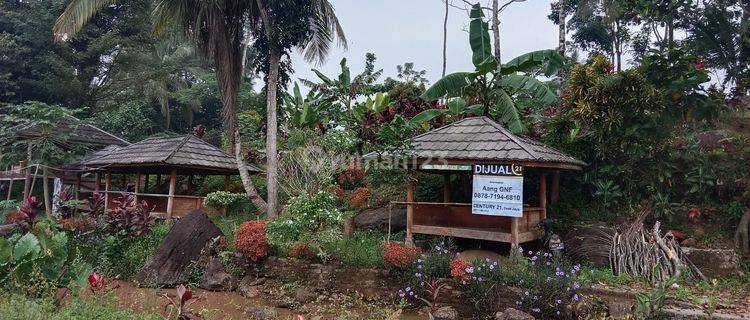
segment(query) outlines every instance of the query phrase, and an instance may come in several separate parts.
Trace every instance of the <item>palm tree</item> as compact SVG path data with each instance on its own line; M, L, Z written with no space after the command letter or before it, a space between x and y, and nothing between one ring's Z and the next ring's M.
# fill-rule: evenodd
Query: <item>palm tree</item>
M157 34L171 27L179 27L194 43L201 54L213 60L223 107L222 112L225 124L233 140L235 157L239 168L245 167L236 117L236 102L244 71L246 53L253 29L263 28L269 39L273 38L272 27L284 28L274 24L268 8L263 0L218 0L212 1L190 0L156 0L153 17ZM268 164L267 173L269 193L268 202L264 201L258 194L245 170L239 170L242 181L248 196L257 207L268 212L269 218L276 215L277 190L276 177L276 97L279 61L281 57L281 50L272 45L269 54L270 67L267 75L268 119L267 150ZM341 43L346 44L343 32L331 4L326 0L313 0L309 16L303 18L308 28L307 37L302 43L306 59L321 61L326 57L335 34ZM115 3L115 0L73 0L57 20L53 29L55 35L59 40L74 36L86 23L91 17L104 8Z
M523 94L543 105L551 104L557 100L555 93L545 84L528 73L535 72L540 72L548 76L552 75L562 64L564 57L555 50L543 50L527 53L515 58L504 64L500 63L492 50L488 24L485 20L481 6L477 4L472 7L470 15L471 19L469 34L470 45L473 51L472 60L476 70L472 72L459 72L446 75L426 90L422 96L423 100L434 100L442 98L457 98L466 97L472 109L479 109L474 106L481 106L483 114L497 117L515 133L519 133L525 130L521 120L520 109L513 97L519 94ZM419 117L420 121L428 121L440 114L434 112L429 112Z

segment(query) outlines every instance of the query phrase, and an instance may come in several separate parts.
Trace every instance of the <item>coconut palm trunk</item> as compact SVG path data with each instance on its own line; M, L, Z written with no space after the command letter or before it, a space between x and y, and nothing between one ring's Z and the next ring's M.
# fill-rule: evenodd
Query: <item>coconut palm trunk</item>
M559 10L558 15L559 24L558 25L559 29L558 48L560 54L564 55L566 50L566 19L565 4L565 0L559 0L557 5Z
M277 143L277 93L280 57L278 50L274 45L272 33L272 22L271 22L268 8L264 0L257 0L260 18L264 26L266 36L269 43L269 66L266 85L267 105L267 116L266 149L267 165L266 169L267 177L267 204L266 211L269 218L277 217L278 192L277 169L278 160Z

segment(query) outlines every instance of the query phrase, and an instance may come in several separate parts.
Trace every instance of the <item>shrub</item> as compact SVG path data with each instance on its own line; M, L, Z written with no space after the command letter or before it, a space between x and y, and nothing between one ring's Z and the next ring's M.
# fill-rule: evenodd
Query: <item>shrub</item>
M539 318L561 318L566 317L577 308L581 301L580 286L578 278L581 268L578 264L571 266L563 261L556 261L551 253L539 251L535 253L530 253L529 261L531 277L527 280L531 283L518 283L523 287L527 288L516 303L518 307Z
M74 284L81 285L85 284L86 276L90 273L91 267L87 264L81 262L75 256L69 255L68 238L65 233L55 230L54 226L45 226L38 234L27 233L23 234L15 234L7 239L0 237L0 263L0 280L6 285L30 296L39 297L54 293L56 288ZM65 273L60 272L65 269Z
M469 262L459 258L455 258L450 261L450 275L456 280L462 283L462 284L466 284L474 270L472 264Z
M285 213L289 216L290 220L302 231L316 231L327 227L339 225L345 217L352 213L342 211L338 208L339 202L335 196L328 192L319 192L313 195L304 195L291 199L285 209Z
M248 197L244 194L238 193L233 193L225 191L215 191L217 192L212 192L206 195L204 199L204 205L210 207L219 209L222 208L227 208Z
M15 200L3 200L1 201L0 202L0 221L6 222L7 214L8 214L12 212L16 212L20 208L20 204Z
M117 206L112 210L106 212L106 217L107 231L114 234L122 234L128 236L140 236L149 232L149 226L156 220L151 214L153 208L144 201L137 202L134 196L130 195L123 195L112 202Z
M263 220L257 220L255 221L248 221L244 223L235 231L234 238L234 249L248 259L255 262L267 255L268 251L268 243L266 237L266 226L267 222Z
M349 166L346 170L340 173L337 177L337 183L345 189L350 190L355 188L361 184L365 176L365 171L361 168L353 166Z
M86 319L111 320L151 320L164 319L157 314L137 313L130 310L120 310L113 296L105 296L105 299L90 299L84 300L75 296L61 306L57 306L52 299L32 299L21 295L5 293L0 292L0 314L4 320L44 319L49 320Z
M356 208L360 209L366 207L372 192L371 188L368 186L360 187L356 189L351 193L349 201Z
M385 242L382 246L382 253L384 261L384 265L388 267L405 268L409 266L419 258L421 254L421 249L417 247L408 247L398 242Z

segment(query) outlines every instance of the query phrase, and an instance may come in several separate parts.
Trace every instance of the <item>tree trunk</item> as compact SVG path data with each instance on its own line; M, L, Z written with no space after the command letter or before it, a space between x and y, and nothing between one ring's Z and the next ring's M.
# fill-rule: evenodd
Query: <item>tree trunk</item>
M498 14L499 16L499 7L498 0L493 0L492 7L492 29L494 41L494 54L499 64L501 61L500 40L499 27L499 23L500 25Z
M242 183L247 195L253 204L257 207L259 212L263 212L267 210L267 203L261 198L253 184L247 170L238 169ZM234 145L234 153L238 168L247 168L243 156L239 128L235 126L233 135Z
M271 46L268 78L266 88L267 86L267 150L266 154L267 160L267 188L268 192L267 203L267 217L272 218L277 216L278 187L277 180L277 165L278 161L277 148L277 84L278 80L280 56L277 49Z
M742 0L740 3L742 10L742 14L740 18L740 29L738 42L740 43L739 57L742 64L747 64L750 59L750 0ZM735 91L740 96L747 94L748 83L747 76L747 70L745 74L745 79L737 79L735 86L736 86Z
M25 175L24 182L23 197L22 201L24 201L30 196L31 176L31 168L32 150L32 146L30 142L27 145L27 151Z
M559 10L558 15L559 25L559 36L558 43L559 41L558 49L561 54L564 55L566 50L566 22L565 1L563 0L559 0L557 5Z
M45 211L47 216L51 216L52 212L51 201L49 186L48 170L46 166L44 166L43 169L43 185L44 199Z
M443 28L443 53L442 76L444 77L446 73L447 63L447 26L449 10L449 0L444 0L445 2L445 12Z
M747 211L741 218L735 233L735 240L734 238L736 248L739 250L740 254L746 256L750 256L750 211Z
M267 217L272 218L277 217L277 203L278 195L277 172L277 132L277 87L279 71L280 53L275 45L271 30L273 25L270 19L269 11L264 0L257 0L260 15L269 45L269 67L266 86L267 94L267 162L267 189L268 193L267 202Z

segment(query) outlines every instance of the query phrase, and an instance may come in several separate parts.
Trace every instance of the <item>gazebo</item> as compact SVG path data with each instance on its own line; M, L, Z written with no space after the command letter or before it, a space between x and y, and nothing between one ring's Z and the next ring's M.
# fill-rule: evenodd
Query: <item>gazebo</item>
M105 202L108 209L112 207L111 195L124 194L131 194L138 200L144 200L155 207L154 213L169 218L183 216L191 210L202 207L204 197L191 194L193 176L221 175L225 176L225 190L229 190L230 176L239 174L234 157L193 135L183 135L181 136L159 137L149 138L127 146L108 148L83 161L88 170L96 172L95 191L99 191L101 184L101 176L104 175L104 186ZM112 191L112 174L122 174L125 186L125 191ZM187 194L177 194L177 175L187 176ZM155 193L162 182L162 175L168 176L168 194ZM133 191L128 190L128 175L135 175ZM249 164L245 169L252 173L260 173L261 169ZM156 175L156 185L152 189L149 185L149 175Z
M399 155L388 155L403 164L410 172L419 171L444 175L443 202L426 202L415 199L415 182L413 178L407 184L407 227L406 243L413 246L413 234L417 233L485 240L509 243L514 246L540 238L542 233L534 226L547 217L547 197L555 204L559 197L560 170L580 170L585 163L530 138L515 135L501 125L487 117L471 117L414 137L411 146ZM463 176L464 181L471 181L471 186L463 185L465 189L471 188L471 203L451 201L451 175ZM523 180L530 173L539 179L537 201L531 205L523 194ZM384 156L374 153L364 155L365 161L373 161ZM548 176L551 176L551 191L548 196L547 187Z

